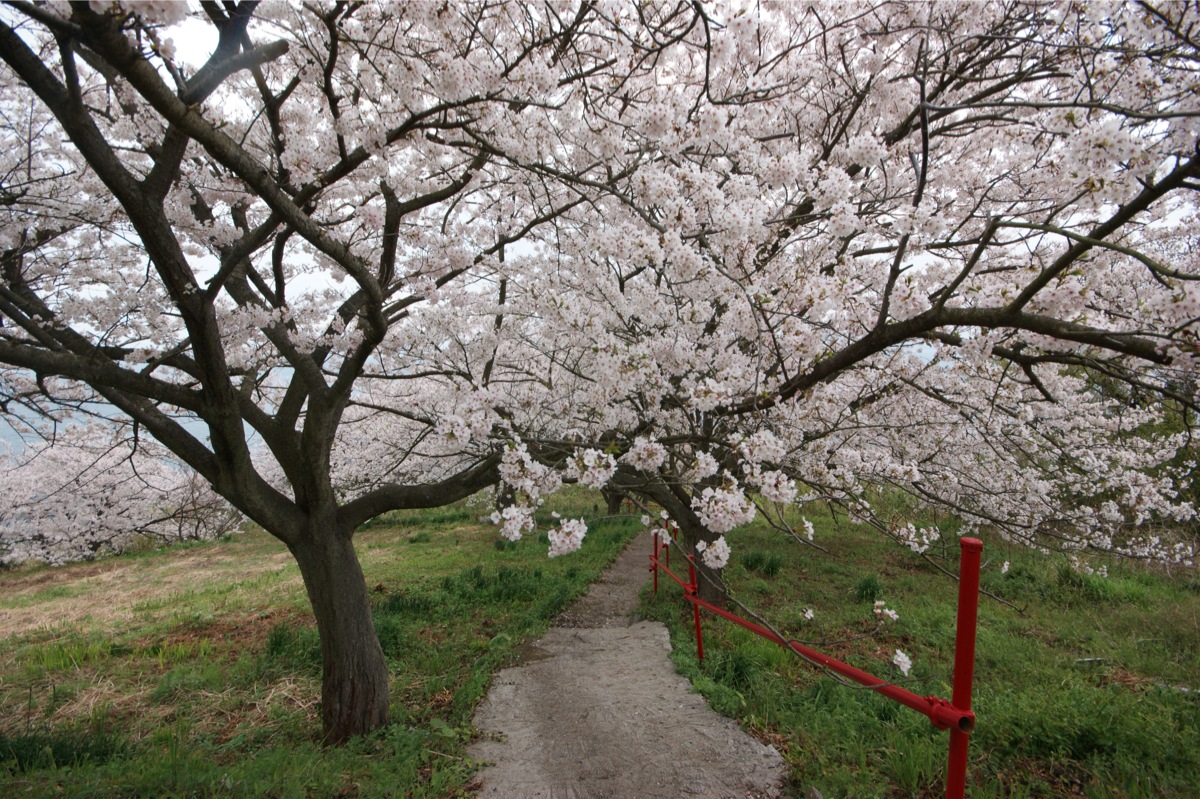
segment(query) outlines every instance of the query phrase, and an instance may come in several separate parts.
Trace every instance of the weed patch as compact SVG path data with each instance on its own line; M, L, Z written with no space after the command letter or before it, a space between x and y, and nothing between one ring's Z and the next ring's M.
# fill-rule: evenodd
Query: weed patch
M92 722L51 732L33 732L11 735L0 733L0 772L6 771L10 775L22 775L40 771L103 764L126 753L127 743L112 731L101 714Z
M743 554L740 559L741 563L745 569L756 572L766 577L775 577L784 563L781 554L754 550Z
M315 627L301 627L286 623L280 623L271 627L267 634L265 655L269 660L278 663L282 668L292 671L310 670L319 667L321 663L320 644L319 637Z

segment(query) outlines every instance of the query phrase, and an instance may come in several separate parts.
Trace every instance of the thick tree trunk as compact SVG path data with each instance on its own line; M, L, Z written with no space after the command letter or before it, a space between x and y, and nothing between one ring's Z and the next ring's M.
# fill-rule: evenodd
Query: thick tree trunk
M339 535L328 529L310 532L303 543L292 547L317 621L323 663L322 716L324 739L327 744L340 744L352 737L376 730L387 723L389 704L388 668L375 631L365 579L349 535Z
M601 494L606 503L606 514L612 516L621 514L621 505L626 496L623 492L613 490L605 488L601 490Z

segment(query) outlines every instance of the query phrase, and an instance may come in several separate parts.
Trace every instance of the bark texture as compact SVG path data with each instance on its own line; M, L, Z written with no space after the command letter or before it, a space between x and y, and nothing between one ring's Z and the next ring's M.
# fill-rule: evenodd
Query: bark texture
M374 627L365 580L350 537L327 535L310 537L291 548L300 568L317 623L323 663L322 698L322 719L324 739L327 744L340 744L355 736L371 732L387 723L389 703L388 668Z
M611 516L621 514L621 504L627 496L624 492L603 488L605 489L601 489L601 494L605 501L606 505L606 513Z

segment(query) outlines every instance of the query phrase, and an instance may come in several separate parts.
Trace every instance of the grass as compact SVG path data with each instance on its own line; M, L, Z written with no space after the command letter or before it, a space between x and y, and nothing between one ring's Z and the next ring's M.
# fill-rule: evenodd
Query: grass
M296 568L280 543L257 531L230 540L53 569L26 568L0 574L0 795L30 797L438 797L468 795L475 766L464 757L474 710L496 670L514 662L523 642L545 630L550 618L586 589L635 532L634 520L607 520L593 525L580 553L549 561L544 540L497 545L494 527L477 523L483 509L465 503L433 511L392 514L363 528L355 539L373 597L375 623L391 672L391 725L340 749L319 746L320 659L317 637ZM545 513L593 516L594 499L584 491L564 491L543 509Z
M1171 575L1130 564L1108 563L1109 577L1081 574L1056 560L986 538L982 587L1017 608L984 597L980 612L974 706L979 721L971 740L968 794L975 797L1194 797L1200 776L1200 593L1194 572ZM948 737L920 715L869 691L839 683L781 648L711 615L704 618L705 661L697 662L690 617L673 585L643 601L643 612L670 625L676 663L716 710L734 717L782 751L789 766L791 794L802 797L811 785L827 798L942 796ZM925 695L951 696L957 584L925 561L862 527L811 517L828 555L787 541L777 533L753 527L730 536L735 555L725 575L734 595L786 634L838 658ZM900 620L880 627L871 612L876 599L899 611ZM930 553L939 564L957 570L957 547L951 543ZM890 663L897 648L910 655L915 665L907 679Z
M282 546L262 534L54 569L0 571L0 796L157 797L446 797L470 795L474 766L465 756L473 711L497 669L514 662L522 645L609 563L637 526L632 520L596 523L578 554L548 561L544 541L503 542L477 520L483 509L463 504L433 511L389 515L361 529L356 540L374 602L375 624L391 669L392 725L345 747L327 750L317 743L320 669L317 640L297 570ZM971 742L970 795L978 797L1190 797L1200 773L1200 581L1195 572L1170 575L1110 562L1108 577L1080 574L1057 561L987 540L983 587L1021 610L985 598L981 611L975 701L979 722ZM868 691L840 685L778 647L723 621L705 618L705 662L696 661L689 616L666 580L658 596L644 601L644 613L671 626L676 663L711 703L783 751L793 796L816 786L826 798L940 796L947 738L923 717ZM726 575L736 596L787 633L841 659L904 684L918 694L950 695L956 587L930 564L861 528L814 517L824 554L753 527L730 536L736 552ZM565 491L544 513L598 516L591 494ZM871 609L878 599L900 612L900 621L878 628ZM903 679L889 662L897 648L913 657L913 674ZM932 552L935 560L953 569L957 553L951 545Z

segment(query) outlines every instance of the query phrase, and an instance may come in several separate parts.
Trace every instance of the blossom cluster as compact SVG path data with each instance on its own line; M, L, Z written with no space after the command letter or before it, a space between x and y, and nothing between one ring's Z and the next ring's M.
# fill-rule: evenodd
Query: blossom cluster
M692 506L699 518L706 528L718 534L722 534L753 520L756 514L756 509L753 503L739 486L734 484L729 486L715 487L707 487L697 496L692 498Z
M712 542L699 541L695 546L696 550L701 553L702 559L705 565L714 570L725 568L731 554L731 550L723 535Z
M570 479L576 479L586 486L598 489L604 487L616 472L617 465L614 456L595 449L584 449L576 451L573 457L568 459L565 470L565 475Z
M511 541L516 541L535 528L534 511L545 502L544 496L552 493L561 487L562 476L554 469L538 462L531 456L526 445L520 441L508 445L504 452L499 470L502 482L513 490L515 497L513 502L492 513L490 517L492 523L500 526L502 536ZM578 538L582 541L582 532Z
M522 504L514 504L492 512L489 518L492 523L499 526L501 536L510 541L519 541L524 534L534 531L535 524L532 507Z
M911 522L895 530L895 538L916 554L921 554L927 551L930 545L940 540L940 532L934 527L917 528Z
M644 437L638 436L621 460L636 468L650 472L658 470L665 461L667 453L665 447L661 444Z
M510 445L505 449L499 469L501 480L513 489L527 497L536 504L541 504L542 496L556 491L561 485L561 477L556 470L537 461L530 454L526 445L520 442Z
M756 484L763 497L769 501L788 504L792 503L798 495L798 489L795 481L783 472L776 470L771 470L756 474L747 478L752 484Z
M547 535L550 542L549 557L555 557L576 551L580 548L587 531L587 526L583 519L569 519L560 521L558 526L548 531Z
M875 600L873 608L873 612L876 617L881 620L893 621L897 621L899 617L898 613L892 609L888 608L886 602L882 600Z

